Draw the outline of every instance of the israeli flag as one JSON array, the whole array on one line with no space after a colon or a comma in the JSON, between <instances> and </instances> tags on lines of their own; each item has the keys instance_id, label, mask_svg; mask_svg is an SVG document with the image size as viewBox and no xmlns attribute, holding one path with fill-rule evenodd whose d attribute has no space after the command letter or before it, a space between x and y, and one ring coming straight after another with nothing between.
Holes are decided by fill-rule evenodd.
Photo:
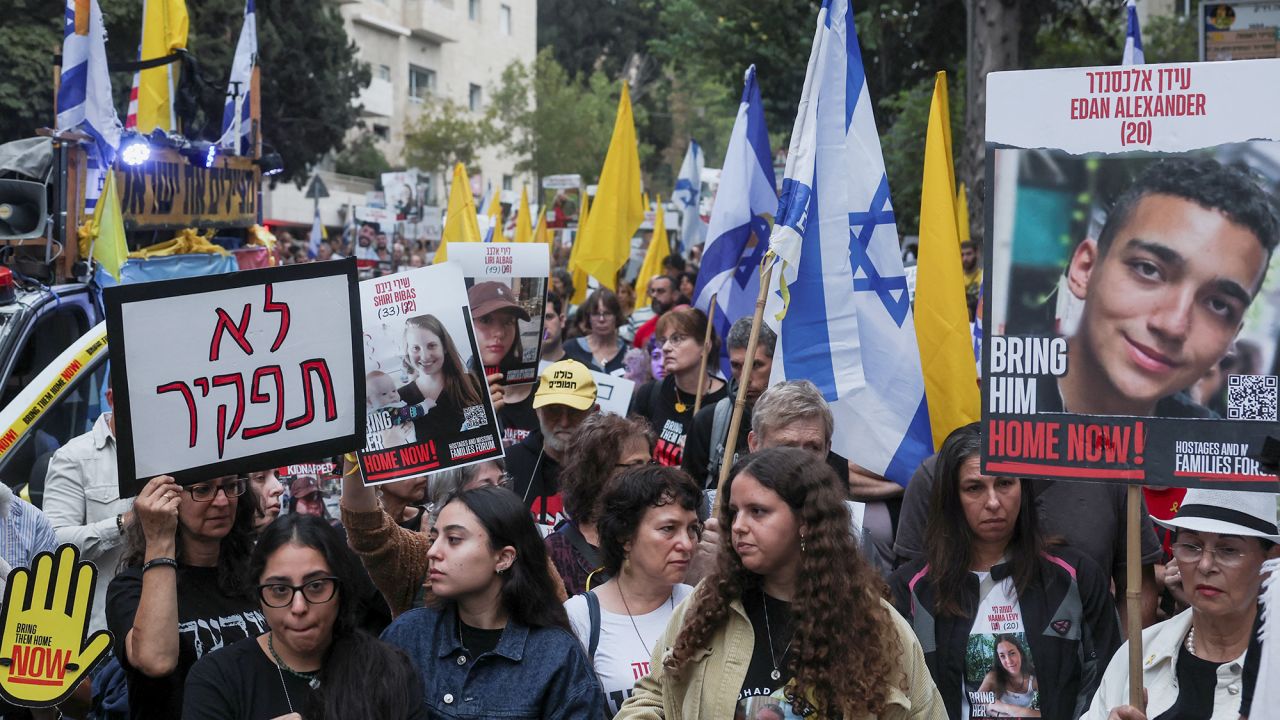
<instances>
[{"instance_id":1,"label":"israeli flag","mask_svg":"<svg viewBox=\"0 0 1280 720\"><path fill-rule=\"evenodd\" d=\"M80 130L92 137L94 142L87 156L86 179L86 211L92 212L101 193L106 171L111 166L120 143L122 128L113 103L105 49L106 35L98 0L66 0L62 67L57 99L57 124L59 130Z\"/></svg>"},{"instance_id":2,"label":"israeli flag","mask_svg":"<svg viewBox=\"0 0 1280 720\"><path fill-rule=\"evenodd\" d=\"M701 178L705 163L703 152L699 144L692 139L683 161L671 198L676 209L681 213L680 244L682 252L686 253L693 247L705 241L707 226L701 219L699 207L700 203Z\"/></svg>"},{"instance_id":3,"label":"israeli flag","mask_svg":"<svg viewBox=\"0 0 1280 720\"><path fill-rule=\"evenodd\" d=\"M253 69L256 64L258 49L255 6L254 0L246 0L244 21L235 52L225 102L219 145L238 154L247 153L250 148L250 89ZM240 116L239 143L237 143L235 121L237 110Z\"/></svg>"},{"instance_id":4,"label":"israeli flag","mask_svg":"<svg viewBox=\"0 0 1280 720\"><path fill-rule=\"evenodd\" d=\"M849 0L825 0L818 16L817 29L791 140L776 223L769 243L780 262L775 266L766 317L780 337L773 364L773 381L807 379L815 384L830 404L835 420L833 451L903 486L921 461L933 452L921 365L889 190Z\"/></svg>"},{"instance_id":5,"label":"israeli flag","mask_svg":"<svg viewBox=\"0 0 1280 720\"><path fill-rule=\"evenodd\" d=\"M1127 21L1126 34L1122 60L1122 65L1130 65L1145 64L1144 54L1138 17L1136 10L1136 0L1127 0Z\"/></svg>"},{"instance_id":6,"label":"israeli flag","mask_svg":"<svg viewBox=\"0 0 1280 720\"><path fill-rule=\"evenodd\" d=\"M746 71L742 98L731 134L707 231L708 240L704 248L695 291L695 306L708 313L712 296L717 297L714 324L717 334L723 339L735 320L752 314L759 295L759 266L767 249L772 216L778 205L776 182L760 93L754 65ZM729 378L727 351L722 345L722 369Z\"/></svg>"}]
</instances>

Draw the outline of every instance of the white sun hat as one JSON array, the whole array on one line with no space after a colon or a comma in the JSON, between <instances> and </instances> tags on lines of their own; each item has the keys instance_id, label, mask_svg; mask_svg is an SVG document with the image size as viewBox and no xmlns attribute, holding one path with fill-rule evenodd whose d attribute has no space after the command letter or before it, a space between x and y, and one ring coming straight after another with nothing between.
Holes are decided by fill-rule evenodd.
<instances>
[{"instance_id":1,"label":"white sun hat","mask_svg":"<svg viewBox=\"0 0 1280 720\"><path fill-rule=\"evenodd\" d=\"M1199 532L1256 537L1275 542L1280 542L1280 531L1277 527L1277 494L1270 493L1199 489L1189 489L1186 494L1175 517L1166 521L1154 520L1157 524L1173 530L1184 529Z\"/></svg>"}]
</instances>

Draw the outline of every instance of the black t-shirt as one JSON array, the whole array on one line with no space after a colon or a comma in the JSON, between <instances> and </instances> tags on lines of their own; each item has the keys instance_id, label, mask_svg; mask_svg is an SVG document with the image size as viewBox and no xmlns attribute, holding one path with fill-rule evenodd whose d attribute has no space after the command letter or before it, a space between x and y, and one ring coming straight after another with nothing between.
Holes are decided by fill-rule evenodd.
<instances>
[{"instance_id":1,"label":"black t-shirt","mask_svg":"<svg viewBox=\"0 0 1280 720\"><path fill-rule=\"evenodd\" d=\"M709 476L711 458L717 455L722 455L724 448L717 438L712 437L716 410L718 403L707 405L704 400L704 405L694 417L686 437L681 466L692 477L706 488L715 488L718 478ZM745 406L735 449L735 459L747 453L748 449L747 437L750 431L751 408ZM725 434L727 438L728 429L726 424ZM731 398L725 398L731 402Z\"/></svg>"},{"instance_id":2,"label":"black t-shirt","mask_svg":"<svg viewBox=\"0 0 1280 720\"><path fill-rule=\"evenodd\" d=\"M423 442L430 439L443 440L453 439L461 430L464 422L463 409L454 405L448 398L447 392L442 391L436 402L424 416L413 418L416 441ZM402 401L411 406L423 403L425 399L415 383L411 382L397 389Z\"/></svg>"},{"instance_id":3,"label":"black t-shirt","mask_svg":"<svg viewBox=\"0 0 1280 720\"><path fill-rule=\"evenodd\" d=\"M512 478L512 489L523 498L537 522L553 528L566 517L563 511L563 504L558 481L560 465L544 451L544 439L540 430L534 430L522 441L506 450L506 467L508 475Z\"/></svg>"},{"instance_id":4,"label":"black t-shirt","mask_svg":"<svg viewBox=\"0 0 1280 720\"><path fill-rule=\"evenodd\" d=\"M307 681L287 672L282 672L260 647L256 638L247 638L216 652L206 655L192 667L186 683L182 720L268 720L293 712L301 713L308 703L312 691Z\"/></svg>"},{"instance_id":5,"label":"black t-shirt","mask_svg":"<svg viewBox=\"0 0 1280 720\"><path fill-rule=\"evenodd\" d=\"M502 441L504 448L508 448L522 441L533 431L539 429L539 422L536 412L533 407L533 393L531 392L525 399L517 403L506 403L496 414L497 422L501 432Z\"/></svg>"},{"instance_id":6,"label":"black t-shirt","mask_svg":"<svg viewBox=\"0 0 1280 720\"><path fill-rule=\"evenodd\" d=\"M396 522L398 526L415 532L421 532L423 519L426 514L425 509L421 506L415 505L417 512L414 517L408 520Z\"/></svg>"},{"instance_id":7,"label":"black t-shirt","mask_svg":"<svg viewBox=\"0 0 1280 720\"><path fill-rule=\"evenodd\" d=\"M475 658L495 650L499 643L503 632L503 628L493 629L487 629L475 628L459 620L459 630L463 647L471 658Z\"/></svg>"},{"instance_id":8,"label":"black t-shirt","mask_svg":"<svg viewBox=\"0 0 1280 720\"><path fill-rule=\"evenodd\" d=\"M178 569L177 590L179 657L175 670L164 677L150 678L134 668L128 661L125 649L126 635L133 628L142 590L142 569L136 567L124 569L109 583L107 605L107 623L115 639L115 653L125 671L129 689L131 719L180 718L183 705L183 685L192 666L203 656L244 639L258 636L268 630L265 618L258 609L258 603L248 597L229 597L217 586L217 568L181 565ZM152 573L173 572L162 567Z\"/></svg>"},{"instance_id":9,"label":"black t-shirt","mask_svg":"<svg viewBox=\"0 0 1280 720\"><path fill-rule=\"evenodd\" d=\"M737 702L738 716L751 718L759 716L763 708L776 706L783 710L785 717L796 717L785 694L785 688L793 678L787 664L792 658L791 642L794 630L791 613L791 604L768 596L760 589L751 589L743 594L743 604L754 631L753 652ZM812 709L799 717L817 718ZM775 661L777 674L775 679Z\"/></svg>"},{"instance_id":10,"label":"black t-shirt","mask_svg":"<svg viewBox=\"0 0 1280 720\"><path fill-rule=\"evenodd\" d=\"M1174 705L1152 720L1201 720L1212 717L1214 710L1214 693L1218 679L1217 671L1221 664L1201 659L1188 652L1184 644L1180 649L1176 665L1176 672L1178 683L1178 694Z\"/></svg>"},{"instance_id":11,"label":"black t-shirt","mask_svg":"<svg viewBox=\"0 0 1280 720\"><path fill-rule=\"evenodd\" d=\"M681 467L688 429L692 425L695 396L677 391L674 376L669 375L660 381L650 381L637 390L632 399L631 412L646 418L657 436L653 456L661 465ZM704 408L711 406L728 395L728 384L723 384L718 390L704 394L702 404ZM683 411L677 410L677 405L683 407Z\"/></svg>"}]
</instances>

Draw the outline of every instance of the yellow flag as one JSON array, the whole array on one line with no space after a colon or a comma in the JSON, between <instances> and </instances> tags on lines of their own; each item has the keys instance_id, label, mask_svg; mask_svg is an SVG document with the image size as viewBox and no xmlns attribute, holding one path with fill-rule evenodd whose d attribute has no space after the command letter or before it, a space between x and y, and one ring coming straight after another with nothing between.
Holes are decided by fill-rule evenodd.
<instances>
[{"instance_id":1,"label":"yellow flag","mask_svg":"<svg viewBox=\"0 0 1280 720\"><path fill-rule=\"evenodd\" d=\"M523 186L516 221L515 242L520 243L528 243L533 241L533 230L530 215L530 208L528 200L527 186Z\"/></svg>"},{"instance_id":2,"label":"yellow flag","mask_svg":"<svg viewBox=\"0 0 1280 720\"><path fill-rule=\"evenodd\" d=\"M648 307L650 303L650 298L647 291L648 284L652 278L663 272L662 262L670 255L670 245L668 236L665 226L665 213L662 209L662 198L658 195L657 210L655 217L654 230L643 263L636 280L636 307Z\"/></svg>"},{"instance_id":3,"label":"yellow flag","mask_svg":"<svg viewBox=\"0 0 1280 720\"><path fill-rule=\"evenodd\" d=\"M440 245L433 259L433 264L447 261L447 245L451 242L481 242L483 238L480 233L477 218L477 214L468 176L462 163L457 163L454 168L450 190L444 228Z\"/></svg>"},{"instance_id":4,"label":"yellow flag","mask_svg":"<svg viewBox=\"0 0 1280 720\"><path fill-rule=\"evenodd\" d=\"M950 152L950 126L945 72L938 72L936 77L926 141L920 220L920 234L914 318L935 449L939 448L949 433L956 428L979 419L980 401L960 256L953 161Z\"/></svg>"},{"instance_id":5,"label":"yellow flag","mask_svg":"<svg viewBox=\"0 0 1280 720\"><path fill-rule=\"evenodd\" d=\"M495 188L491 195L485 214L490 217L493 230L491 236L491 240L497 242L504 242L503 215L501 200L502 190Z\"/></svg>"},{"instance_id":6,"label":"yellow flag","mask_svg":"<svg viewBox=\"0 0 1280 720\"><path fill-rule=\"evenodd\" d=\"M642 191L637 141L628 87L624 80L612 137L596 192L595 206L586 225L586 240L577 257L579 267L599 281L602 286L615 290L617 273L629 257L632 238L643 221L645 209L642 204Z\"/></svg>"},{"instance_id":7,"label":"yellow flag","mask_svg":"<svg viewBox=\"0 0 1280 720\"><path fill-rule=\"evenodd\" d=\"M128 126L135 128L145 135L158 127L169 133L178 131L174 120L172 98L178 84L179 63L169 63L164 65L139 71L135 76L127 122ZM165 57L187 46L188 16L185 0L145 0L140 47L140 59L145 61Z\"/></svg>"},{"instance_id":8,"label":"yellow flag","mask_svg":"<svg viewBox=\"0 0 1280 720\"><path fill-rule=\"evenodd\" d=\"M589 197L583 192L579 216L578 227L571 250L568 265L571 274L575 292L569 303L573 305L579 305L586 300L588 285L588 275L580 266L577 261L580 250L584 243L584 232L589 216Z\"/></svg>"},{"instance_id":9,"label":"yellow flag","mask_svg":"<svg viewBox=\"0 0 1280 720\"><path fill-rule=\"evenodd\" d=\"M120 270L128 256L122 212L116 185L115 172L109 171L106 175L104 188L95 208L93 223L96 234L92 249L92 257L117 281L121 280Z\"/></svg>"},{"instance_id":10,"label":"yellow flag","mask_svg":"<svg viewBox=\"0 0 1280 720\"><path fill-rule=\"evenodd\" d=\"M970 222L965 184L961 181L957 186L956 209L956 219L960 242L967 242L971 240L970 227Z\"/></svg>"}]
</instances>

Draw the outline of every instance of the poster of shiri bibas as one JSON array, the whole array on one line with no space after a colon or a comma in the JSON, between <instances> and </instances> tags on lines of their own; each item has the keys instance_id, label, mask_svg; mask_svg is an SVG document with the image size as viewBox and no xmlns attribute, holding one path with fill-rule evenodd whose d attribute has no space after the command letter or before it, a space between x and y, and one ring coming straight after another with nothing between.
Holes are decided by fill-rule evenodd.
<instances>
[{"instance_id":1,"label":"poster of shiri bibas","mask_svg":"<svg viewBox=\"0 0 1280 720\"><path fill-rule=\"evenodd\" d=\"M989 473L1186 487L1211 486L1276 491L1276 478L1259 467L1259 453L1268 436L1280 435L1277 414L1278 339L1280 335L1280 272L1275 251L1280 231L1276 201L1280 170L1280 100L1266 89L1280 83L1280 59L1232 62L1045 70L990 74L987 81L986 222L983 370L984 471Z\"/></svg>"},{"instance_id":2,"label":"poster of shiri bibas","mask_svg":"<svg viewBox=\"0 0 1280 720\"><path fill-rule=\"evenodd\" d=\"M476 358L480 357L461 268L455 263L444 263L360 282L360 295L363 329L367 425L366 444L359 457L366 484L379 484L500 457L503 452L494 410Z\"/></svg>"}]
</instances>

